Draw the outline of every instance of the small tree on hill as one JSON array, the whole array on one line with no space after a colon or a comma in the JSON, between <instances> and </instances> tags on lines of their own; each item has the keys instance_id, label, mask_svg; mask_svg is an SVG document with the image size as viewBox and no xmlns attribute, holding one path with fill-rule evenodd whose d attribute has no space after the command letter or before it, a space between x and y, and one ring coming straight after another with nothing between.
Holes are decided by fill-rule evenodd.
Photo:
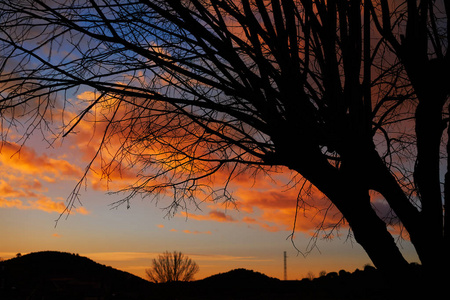
<instances>
[{"instance_id":1,"label":"small tree on hill","mask_svg":"<svg viewBox=\"0 0 450 300\"><path fill-rule=\"evenodd\" d=\"M193 279L195 274L199 271L199 268L195 261L194 261L180 252L174 251L173 253L166 251L157 258L152 260L152 268L146 269L146 273L149 279L154 282L159 283L163 282L184 281L189 281Z\"/></svg>"}]
</instances>

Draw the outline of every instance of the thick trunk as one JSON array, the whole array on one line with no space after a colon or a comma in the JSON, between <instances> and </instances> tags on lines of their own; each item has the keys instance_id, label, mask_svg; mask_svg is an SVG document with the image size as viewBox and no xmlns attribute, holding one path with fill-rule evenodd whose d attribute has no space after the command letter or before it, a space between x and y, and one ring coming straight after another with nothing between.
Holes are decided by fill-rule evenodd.
<instances>
[{"instance_id":1,"label":"thick trunk","mask_svg":"<svg viewBox=\"0 0 450 300\"><path fill-rule=\"evenodd\" d=\"M429 292L428 288L434 280L429 281L422 278L421 273L413 272L409 264L403 256L398 247L394 238L388 230L385 222L377 215L370 202L369 189L359 189L357 184L348 185L347 192L342 194L343 198L333 201L338 207L348 222L354 234L355 240L361 245L372 261L375 267L382 272L389 285L390 285L392 294L386 295L386 299L413 299L420 295L425 295Z\"/></svg>"},{"instance_id":2,"label":"thick trunk","mask_svg":"<svg viewBox=\"0 0 450 300\"><path fill-rule=\"evenodd\" d=\"M376 176L387 176L394 181L389 183L399 188L391 173L386 168L384 174L377 172L372 156L367 153L355 153L346 157L350 162L338 169L331 165L317 154L310 152L308 155L310 164L298 166L291 163L290 167L300 173L326 195L340 211L348 222L354 234L355 239L364 249L369 256L376 268L382 271L393 287L404 286L416 280L408 274L408 263L401 253L393 237L388 231L386 223L377 215L372 206L370 200L369 190L375 188L370 184ZM397 195L392 194L389 202L397 205L402 214L406 216L410 215L408 221L411 228L421 226L415 223L420 212L411 205L399 189ZM420 286L413 284L410 290L415 294ZM296 157L292 155L284 155L283 157ZM378 168L382 162L378 161ZM402 196L396 200L395 196ZM422 240L418 244L423 245Z\"/></svg>"},{"instance_id":3,"label":"thick trunk","mask_svg":"<svg viewBox=\"0 0 450 300\"><path fill-rule=\"evenodd\" d=\"M366 175L371 172L357 173L356 169L363 170L368 166L366 161L358 161L346 171L336 169L327 163L316 161L313 165L316 169L311 173L304 169L300 170L302 174L329 198L340 211L348 222L354 234L356 240L365 250L376 267L383 271L387 277L393 280L398 279L399 274L403 273L408 264L402 255L397 246L394 239L387 229L386 223L378 217L370 202L369 188L367 188ZM316 172L319 168L322 172Z\"/></svg>"},{"instance_id":4,"label":"thick trunk","mask_svg":"<svg viewBox=\"0 0 450 300\"><path fill-rule=\"evenodd\" d=\"M450 158L449 160L450 154L450 122L447 128L447 148L446 146L447 154L447 171L445 175L444 184L444 251L444 268L449 271L450 267L450 225ZM450 105L449 107L449 113L450 111Z\"/></svg>"},{"instance_id":5,"label":"thick trunk","mask_svg":"<svg viewBox=\"0 0 450 300\"><path fill-rule=\"evenodd\" d=\"M443 203L440 176L440 151L442 134L444 128L442 118L442 105L443 101L435 94L430 91L430 95L420 95L420 102L417 108L416 113L417 159L414 177L417 190L421 205L420 220L420 226L417 233L410 233L418 236L413 242L422 263L428 276L439 276L443 264L445 260L444 245Z\"/></svg>"},{"instance_id":6,"label":"thick trunk","mask_svg":"<svg viewBox=\"0 0 450 300\"><path fill-rule=\"evenodd\" d=\"M421 261L424 265L437 266L436 261L440 259L439 250L431 246L434 243L431 239L433 235L428 232L429 229L428 224L424 224L424 214L416 208L410 201L408 197L402 189L393 175L379 158L376 164L374 164L373 171L375 176L371 188L380 193L386 200L409 234L411 242L414 246ZM434 262L431 260L433 259L437 260Z\"/></svg>"},{"instance_id":7,"label":"thick trunk","mask_svg":"<svg viewBox=\"0 0 450 300\"><path fill-rule=\"evenodd\" d=\"M442 238L443 219L442 218L442 197L440 184L440 148L442 133L444 129L442 119L442 108L437 105L427 105L419 104L416 113L417 158L415 172L414 176L422 206L422 213L428 226L433 230L433 236L435 236L437 241Z\"/></svg>"},{"instance_id":8,"label":"thick trunk","mask_svg":"<svg viewBox=\"0 0 450 300\"><path fill-rule=\"evenodd\" d=\"M440 159L441 141L444 124L442 120L442 111L444 103L448 100L450 74L449 69L450 57L441 46L431 47L431 40L440 41L441 37L437 30L432 31L429 22L435 18L434 4L430 1L406 1L407 8L406 29L400 40L401 44L395 39L390 22L391 18L388 6L388 1L382 1L384 30L379 31L391 44L396 54L403 64L419 102L416 111L415 118L416 124L415 129L417 145L417 153L414 180L419 206L417 215L412 218L408 213L404 214L405 206L401 205L396 212L410 234L411 240L425 269L426 279L430 283L433 277L439 277L448 270L448 261L446 251L449 251L444 234L444 213L441 186ZM391 203L399 204L391 190L384 187L384 194L391 206L395 210ZM443 284L433 286L443 288ZM434 289L429 287L430 292ZM429 54L434 51L433 55Z\"/></svg>"},{"instance_id":9,"label":"thick trunk","mask_svg":"<svg viewBox=\"0 0 450 300\"><path fill-rule=\"evenodd\" d=\"M430 232L432 226L436 227L436 224L427 224L425 216L421 210L416 208L411 202L393 175L379 158L377 162L374 166L374 172L375 180L371 181L374 183L373 189L381 193L389 204L409 234L410 240L414 246L424 268L420 278L406 276L404 281L417 284L417 289L413 292L417 293L421 291L424 293L434 290L438 295L445 275L447 277L444 265L446 260L445 255L444 248L441 243L442 239L438 234L443 230L437 229L437 235Z\"/></svg>"},{"instance_id":10,"label":"thick trunk","mask_svg":"<svg viewBox=\"0 0 450 300\"><path fill-rule=\"evenodd\" d=\"M368 190L354 191L358 188L354 186L348 189L347 193L342 196L346 199L338 199L334 201L348 222L354 234L356 240L365 250L376 267L382 271L390 280L395 280L398 276L404 272L408 264L402 255L397 246L394 239L387 229L386 223L379 218L371 205Z\"/></svg>"},{"instance_id":11,"label":"thick trunk","mask_svg":"<svg viewBox=\"0 0 450 300\"><path fill-rule=\"evenodd\" d=\"M444 261L444 221L443 202L441 186L441 165L440 156L442 135L445 128L445 124L442 119L443 107L448 97L449 92L448 85L449 76L448 67L448 58L440 57L430 59L427 46L426 10L420 10L416 7L415 1L408 2L409 15L407 32L401 47L397 49L398 54L404 65L419 102L416 109L415 118L415 128L417 147L417 154L414 172L414 181L418 198L420 203L420 217L417 222L416 230L410 231L411 239L417 251L419 257L429 276L434 272L438 272Z\"/></svg>"}]
</instances>

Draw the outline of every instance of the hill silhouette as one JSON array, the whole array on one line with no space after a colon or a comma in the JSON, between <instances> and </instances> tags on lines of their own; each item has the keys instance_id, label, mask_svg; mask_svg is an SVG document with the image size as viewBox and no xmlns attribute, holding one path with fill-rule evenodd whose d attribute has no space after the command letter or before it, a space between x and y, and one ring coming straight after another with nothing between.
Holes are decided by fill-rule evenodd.
<instances>
[{"instance_id":1,"label":"hill silhouette","mask_svg":"<svg viewBox=\"0 0 450 300\"><path fill-rule=\"evenodd\" d=\"M255 283L260 284L265 282L268 283L279 282L279 279L270 277L264 274L250 270L239 268L240 269L235 269L225 273L220 273L206 278L201 280L202 282L210 284L221 283L226 282L227 284L231 284L238 285L244 282L247 284L253 284Z\"/></svg>"},{"instance_id":2,"label":"hill silhouette","mask_svg":"<svg viewBox=\"0 0 450 300\"><path fill-rule=\"evenodd\" d=\"M0 263L0 299L44 299L88 299L99 299L106 296L114 297L114 299L142 299L142 295L148 294L152 285L151 283L129 273L117 270L97 263L88 258L69 253L50 251L32 253L1 262Z\"/></svg>"},{"instance_id":3,"label":"hill silhouette","mask_svg":"<svg viewBox=\"0 0 450 300\"><path fill-rule=\"evenodd\" d=\"M153 299L157 300L170 299L251 299L288 299L315 300L326 299L330 300L341 299L349 300L364 299L368 300L389 299L392 293L377 270L367 265L363 270L357 270L352 273L342 270L338 273L332 272L318 278L311 280L282 281L251 270L237 269L211 276L204 279L191 282L175 282L160 284L154 284L134 275L95 262L88 258L69 253L50 251L44 251L25 255L8 260L0 262L0 299L14 300L19 299L64 299L68 300L75 299Z\"/></svg>"},{"instance_id":4,"label":"hill silhouette","mask_svg":"<svg viewBox=\"0 0 450 300\"><path fill-rule=\"evenodd\" d=\"M281 288L280 283L283 283L278 279L269 277L261 273L241 268L232 270L225 273L220 273L197 281L185 283L176 283L179 284L184 284L182 288L178 289L179 293L175 295L178 299L202 299L213 299L217 300L226 299L243 299L248 300L255 299L284 299L284 292ZM168 290L173 290L174 285L166 284ZM169 296L163 299L171 299Z\"/></svg>"}]
</instances>

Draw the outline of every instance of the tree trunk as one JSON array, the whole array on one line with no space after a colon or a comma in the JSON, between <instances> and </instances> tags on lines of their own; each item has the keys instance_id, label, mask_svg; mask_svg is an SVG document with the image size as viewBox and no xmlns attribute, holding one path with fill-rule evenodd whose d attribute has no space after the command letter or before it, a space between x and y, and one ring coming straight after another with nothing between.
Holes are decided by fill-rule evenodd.
<instances>
[{"instance_id":1,"label":"tree trunk","mask_svg":"<svg viewBox=\"0 0 450 300\"><path fill-rule=\"evenodd\" d=\"M356 240L365 250L376 267L382 271L390 280L397 278L404 270L408 265L407 261L403 257L396 244L394 239L387 229L386 223L378 217L371 205L368 190L359 189L355 186L350 186L342 197L346 198L333 201L347 220L354 234Z\"/></svg>"},{"instance_id":2,"label":"tree trunk","mask_svg":"<svg viewBox=\"0 0 450 300\"><path fill-rule=\"evenodd\" d=\"M314 161L313 156L310 156L314 162L310 165L315 167L314 172L305 168L301 169L305 177L330 199L333 204L338 208L348 222L356 240L366 252L376 268L380 270L390 285L394 294L392 299L401 298L406 295L417 295L421 286L411 283L417 280L409 271L409 265L401 253L393 237L389 232L386 224L376 213L371 205L369 191L371 187L368 183L374 181L374 176L393 176L388 170L384 175L376 171L373 156L374 152L370 155L365 153L358 156L350 155L351 165L344 168L337 169L324 162ZM415 217L419 213L411 206L405 205L406 212L415 212ZM403 198L399 203L410 204L407 198ZM396 185L395 178L391 178ZM405 286L409 287L405 291Z\"/></svg>"},{"instance_id":3,"label":"tree trunk","mask_svg":"<svg viewBox=\"0 0 450 300\"><path fill-rule=\"evenodd\" d=\"M441 140L444 128L444 124L442 120L442 108L444 102L442 98L437 96L432 90L427 94L419 94L419 103L416 112L417 159L414 177L417 190L421 205L420 220L420 225L417 233L410 233L418 236L412 240L423 265L426 276L429 281L428 285L436 285L440 286L441 277L446 271L442 269L445 264L444 242L443 203L440 176L440 158Z\"/></svg>"},{"instance_id":4,"label":"tree trunk","mask_svg":"<svg viewBox=\"0 0 450 300\"><path fill-rule=\"evenodd\" d=\"M322 192L328 197L333 204L337 207L349 224L354 234L356 240L365 250L376 267L382 271L390 280L398 279L399 274L404 272L408 264L402 255L397 246L394 239L387 229L386 223L378 217L370 202L370 198L366 175L372 173L368 169L359 174L359 171L370 168L371 164L367 162L367 156L365 161L360 161L355 157L353 166L346 170L341 169L339 171L325 162L316 161L311 165L316 168L313 173L303 169L301 174L306 174L311 176L303 175ZM317 169L322 170L317 173Z\"/></svg>"},{"instance_id":5,"label":"tree trunk","mask_svg":"<svg viewBox=\"0 0 450 300\"><path fill-rule=\"evenodd\" d=\"M357 184L349 184L346 189L346 193L341 194L343 198L333 201L338 207L348 222L354 234L355 240L361 245L368 255L376 268L381 271L385 279L391 290L391 294L387 295L385 299L419 299L435 293L429 290L433 286L433 291L438 291L435 278L430 278L424 277L422 273L411 267L400 251L396 243L394 238L388 230L385 222L377 215L370 202L369 190L359 189ZM436 292L436 296L440 293Z\"/></svg>"}]
</instances>

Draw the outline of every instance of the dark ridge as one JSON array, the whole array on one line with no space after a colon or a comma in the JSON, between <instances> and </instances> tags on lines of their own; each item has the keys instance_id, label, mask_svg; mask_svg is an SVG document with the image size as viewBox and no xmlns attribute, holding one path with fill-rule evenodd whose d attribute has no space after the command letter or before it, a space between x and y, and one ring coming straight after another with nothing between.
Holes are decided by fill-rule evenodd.
<instances>
[{"instance_id":1,"label":"dark ridge","mask_svg":"<svg viewBox=\"0 0 450 300\"><path fill-rule=\"evenodd\" d=\"M1 262L0 263L0 299L85 299L89 298L96 299L107 296L116 299L143 299L142 295L147 294L153 284L134 275L97 263L86 257L68 253L52 251L32 253Z\"/></svg>"},{"instance_id":2,"label":"dark ridge","mask_svg":"<svg viewBox=\"0 0 450 300\"><path fill-rule=\"evenodd\" d=\"M269 277L261 273L241 268L242 269L235 269L225 273L221 273L208 277L204 279L191 282L176 282L160 284L157 285L159 299L212 299L216 300L235 299L251 300L262 299L286 299L280 283L283 283L278 279Z\"/></svg>"},{"instance_id":3,"label":"dark ridge","mask_svg":"<svg viewBox=\"0 0 450 300\"><path fill-rule=\"evenodd\" d=\"M216 274L201 280L202 281L209 284L217 283L238 284L244 283L249 284L256 283L260 284L265 282L269 283L281 281L279 279L270 277L264 274L251 270L240 268L223 273Z\"/></svg>"}]
</instances>

